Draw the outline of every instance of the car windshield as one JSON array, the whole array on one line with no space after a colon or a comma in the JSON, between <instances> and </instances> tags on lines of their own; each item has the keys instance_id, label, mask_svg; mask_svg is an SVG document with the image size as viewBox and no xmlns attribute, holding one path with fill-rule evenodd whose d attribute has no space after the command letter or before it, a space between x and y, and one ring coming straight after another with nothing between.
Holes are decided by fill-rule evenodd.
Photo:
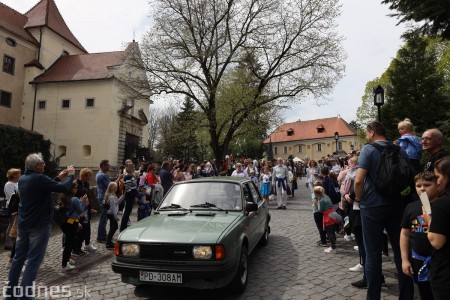
<instances>
[{"instance_id":1,"label":"car windshield","mask_svg":"<svg viewBox=\"0 0 450 300\"><path fill-rule=\"evenodd\" d=\"M173 186L169 193L168 193L160 207L164 208L173 206L194 209L208 209L215 210L219 209L228 210L242 210L243 204L241 194L241 189L239 184L223 182L200 182L191 181Z\"/></svg>"}]
</instances>

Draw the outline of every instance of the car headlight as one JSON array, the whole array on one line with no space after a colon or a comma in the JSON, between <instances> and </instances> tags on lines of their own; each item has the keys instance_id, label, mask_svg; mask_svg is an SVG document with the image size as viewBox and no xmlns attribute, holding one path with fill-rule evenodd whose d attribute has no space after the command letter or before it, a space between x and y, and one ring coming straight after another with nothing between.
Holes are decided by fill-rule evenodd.
<instances>
[{"instance_id":1,"label":"car headlight","mask_svg":"<svg viewBox=\"0 0 450 300\"><path fill-rule=\"evenodd\" d=\"M128 257L138 257L140 253L140 249L139 244L122 244L121 247L121 251L123 256Z\"/></svg>"},{"instance_id":2,"label":"car headlight","mask_svg":"<svg viewBox=\"0 0 450 300\"><path fill-rule=\"evenodd\" d=\"M210 246L194 246L193 249L193 257L196 259L211 259L212 257L212 252L213 254L212 247Z\"/></svg>"}]
</instances>

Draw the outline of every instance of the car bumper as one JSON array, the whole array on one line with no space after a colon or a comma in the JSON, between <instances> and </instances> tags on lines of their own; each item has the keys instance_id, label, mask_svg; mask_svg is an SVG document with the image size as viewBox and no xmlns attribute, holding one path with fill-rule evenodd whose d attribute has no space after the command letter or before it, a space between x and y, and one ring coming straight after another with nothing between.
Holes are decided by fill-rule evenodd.
<instances>
[{"instance_id":1,"label":"car bumper","mask_svg":"<svg viewBox=\"0 0 450 300\"><path fill-rule=\"evenodd\" d=\"M145 284L148 285L173 286L187 287L199 289L212 289L224 287L230 283L237 271L238 265L238 260L234 260L225 264L215 265L204 265L206 264L166 266L168 265L141 265L124 262L116 261L112 263L112 270L116 273L121 273L122 281L136 286ZM139 276L139 271L174 273L181 273L184 281L180 284L174 283L164 283L140 281Z\"/></svg>"}]
</instances>

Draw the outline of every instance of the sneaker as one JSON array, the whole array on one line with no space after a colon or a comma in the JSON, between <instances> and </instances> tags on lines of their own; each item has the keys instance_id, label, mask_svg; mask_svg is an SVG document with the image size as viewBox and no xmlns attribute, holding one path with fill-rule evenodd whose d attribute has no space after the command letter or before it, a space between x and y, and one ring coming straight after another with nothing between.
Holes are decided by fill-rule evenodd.
<instances>
[{"instance_id":1,"label":"sneaker","mask_svg":"<svg viewBox=\"0 0 450 300\"><path fill-rule=\"evenodd\" d=\"M286 206L282 206L282 209L285 210L286 210Z\"/></svg>"},{"instance_id":2,"label":"sneaker","mask_svg":"<svg viewBox=\"0 0 450 300\"><path fill-rule=\"evenodd\" d=\"M75 266L75 262L76 263L74 259L70 258L68 264Z\"/></svg>"},{"instance_id":3,"label":"sneaker","mask_svg":"<svg viewBox=\"0 0 450 300\"><path fill-rule=\"evenodd\" d=\"M360 272L364 271L364 269L363 265L362 265L359 263L353 267L349 268L349 271L356 272Z\"/></svg>"},{"instance_id":4,"label":"sneaker","mask_svg":"<svg viewBox=\"0 0 450 300\"><path fill-rule=\"evenodd\" d=\"M68 264L64 267L63 266L61 270L64 272L66 272L72 270L76 268L74 265Z\"/></svg>"},{"instance_id":5,"label":"sneaker","mask_svg":"<svg viewBox=\"0 0 450 300\"><path fill-rule=\"evenodd\" d=\"M329 245L325 242L326 243L322 243L320 240L316 242L316 246L326 247Z\"/></svg>"},{"instance_id":6,"label":"sneaker","mask_svg":"<svg viewBox=\"0 0 450 300\"><path fill-rule=\"evenodd\" d=\"M330 247L323 250L325 251L323 252L328 253L334 253L338 250L334 249L333 249Z\"/></svg>"},{"instance_id":7,"label":"sneaker","mask_svg":"<svg viewBox=\"0 0 450 300\"><path fill-rule=\"evenodd\" d=\"M85 251L96 251L97 249L96 247L91 244L87 244L89 245L85 245L83 249Z\"/></svg>"},{"instance_id":8,"label":"sneaker","mask_svg":"<svg viewBox=\"0 0 450 300\"><path fill-rule=\"evenodd\" d=\"M118 210L117 215L123 215L123 211L119 211Z\"/></svg>"},{"instance_id":9,"label":"sneaker","mask_svg":"<svg viewBox=\"0 0 450 300\"><path fill-rule=\"evenodd\" d=\"M362 289L367 288L367 284L365 280L362 279L356 282L351 283L352 286L358 288Z\"/></svg>"},{"instance_id":10,"label":"sneaker","mask_svg":"<svg viewBox=\"0 0 450 300\"><path fill-rule=\"evenodd\" d=\"M281 210L283 208L280 206L276 208L279 210Z\"/></svg>"},{"instance_id":11,"label":"sneaker","mask_svg":"<svg viewBox=\"0 0 450 300\"><path fill-rule=\"evenodd\" d=\"M355 251L359 251L359 247L357 246L355 246L353 247Z\"/></svg>"},{"instance_id":12,"label":"sneaker","mask_svg":"<svg viewBox=\"0 0 450 300\"><path fill-rule=\"evenodd\" d=\"M112 243L107 243L106 245L106 249L114 249L115 247L116 246Z\"/></svg>"},{"instance_id":13,"label":"sneaker","mask_svg":"<svg viewBox=\"0 0 450 300\"><path fill-rule=\"evenodd\" d=\"M355 239L350 235L347 235L347 233L344 237L345 242L346 241L351 241Z\"/></svg>"},{"instance_id":14,"label":"sneaker","mask_svg":"<svg viewBox=\"0 0 450 300\"><path fill-rule=\"evenodd\" d=\"M87 253L81 250L77 250L79 251L72 251L72 255L77 256L82 256L86 254Z\"/></svg>"}]
</instances>

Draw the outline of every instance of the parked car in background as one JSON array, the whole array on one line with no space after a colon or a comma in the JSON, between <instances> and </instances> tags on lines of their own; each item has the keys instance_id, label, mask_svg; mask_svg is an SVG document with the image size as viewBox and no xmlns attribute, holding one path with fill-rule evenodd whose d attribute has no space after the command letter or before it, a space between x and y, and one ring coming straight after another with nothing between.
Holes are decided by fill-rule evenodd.
<instances>
[{"instance_id":1,"label":"parked car in background","mask_svg":"<svg viewBox=\"0 0 450 300\"><path fill-rule=\"evenodd\" d=\"M255 185L249 178L235 177L207 177L176 183L164 198L153 215L134 224L121 233L115 246L116 261L112 263L113 271L120 274L123 282L135 285L156 285L184 287L203 289L213 289L228 286L234 291L240 293L245 290L248 279L248 256L259 244L267 245L270 231L270 215L268 206L264 201Z\"/></svg>"}]
</instances>

